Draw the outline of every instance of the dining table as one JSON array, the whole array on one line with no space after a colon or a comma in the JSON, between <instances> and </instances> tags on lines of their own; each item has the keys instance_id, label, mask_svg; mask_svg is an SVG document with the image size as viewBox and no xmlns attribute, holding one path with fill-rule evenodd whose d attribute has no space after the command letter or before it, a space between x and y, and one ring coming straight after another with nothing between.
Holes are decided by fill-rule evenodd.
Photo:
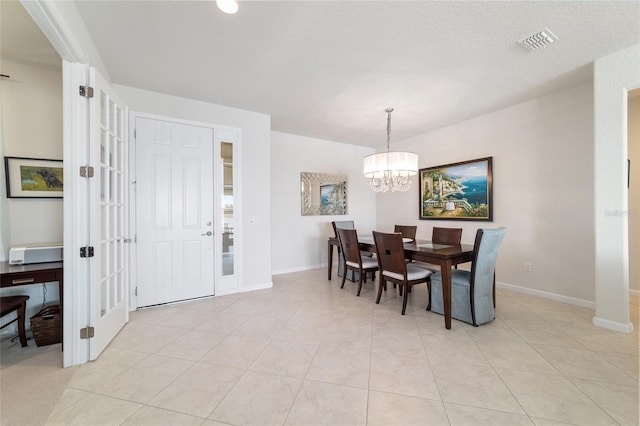
<instances>
[{"instance_id":1,"label":"dining table","mask_svg":"<svg viewBox=\"0 0 640 426\"><path fill-rule=\"evenodd\" d=\"M443 300L445 323L446 330L451 328L451 271L453 266L463 263L471 262L473 258L473 245L461 244L436 244L426 240L418 239L404 243L405 259L413 260L439 265L442 274ZM360 250L375 253L376 250L374 241L372 236L358 236ZM338 241L336 237L329 237L328 244L328 279L331 279L332 262L333 252L333 245L338 245Z\"/></svg>"}]
</instances>

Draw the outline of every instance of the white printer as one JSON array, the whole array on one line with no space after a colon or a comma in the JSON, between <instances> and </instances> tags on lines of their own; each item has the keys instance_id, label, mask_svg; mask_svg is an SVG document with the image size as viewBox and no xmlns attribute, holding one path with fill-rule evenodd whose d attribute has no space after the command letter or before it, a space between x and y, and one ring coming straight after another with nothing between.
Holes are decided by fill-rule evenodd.
<instances>
[{"instance_id":1,"label":"white printer","mask_svg":"<svg viewBox=\"0 0 640 426\"><path fill-rule=\"evenodd\" d=\"M42 263L51 262L58 262L63 260L63 243L45 243L43 244L33 244L11 247L9 251L9 264L17 265L22 264Z\"/></svg>"}]
</instances>

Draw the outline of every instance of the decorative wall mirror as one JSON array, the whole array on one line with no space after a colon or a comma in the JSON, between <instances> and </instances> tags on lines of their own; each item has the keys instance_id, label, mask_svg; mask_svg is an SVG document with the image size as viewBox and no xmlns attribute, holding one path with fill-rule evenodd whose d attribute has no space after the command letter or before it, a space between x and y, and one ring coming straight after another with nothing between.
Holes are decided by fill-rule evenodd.
<instances>
[{"instance_id":1,"label":"decorative wall mirror","mask_svg":"<svg viewBox=\"0 0 640 426\"><path fill-rule=\"evenodd\" d=\"M301 172L301 203L302 216L323 215L347 215L347 179L346 175L338 175L315 173Z\"/></svg>"}]
</instances>

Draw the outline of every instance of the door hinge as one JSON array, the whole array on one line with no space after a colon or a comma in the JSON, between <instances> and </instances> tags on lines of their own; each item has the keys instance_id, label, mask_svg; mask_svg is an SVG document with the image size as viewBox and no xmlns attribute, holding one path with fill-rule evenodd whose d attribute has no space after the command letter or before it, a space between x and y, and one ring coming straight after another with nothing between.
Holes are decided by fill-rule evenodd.
<instances>
[{"instance_id":1,"label":"door hinge","mask_svg":"<svg viewBox=\"0 0 640 426\"><path fill-rule=\"evenodd\" d=\"M91 246L80 247L80 256L81 258L94 257L94 248L95 247Z\"/></svg>"},{"instance_id":2,"label":"door hinge","mask_svg":"<svg viewBox=\"0 0 640 426\"><path fill-rule=\"evenodd\" d=\"M137 137L137 133L135 128L133 134L134 132L134 139L138 138Z\"/></svg>"},{"instance_id":3,"label":"door hinge","mask_svg":"<svg viewBox=\"0 0 640 426\"><path fill-rule=\"evenodd\" d=\"M87 327L80 329L80 339L89 339L94 337L94 327L87 326Z\"/></svg>"},{"instance_id":4,"label":"door hinge","mask_svg":"<svg viewBox=\"0 0 640 426\"><path fill-rule=\"evenodd\" d=\"M94 89L90 86L81 86L83 85L79 86L79 95L86 98L92 98L94 95Z\"/></svg>"},{"instance_id":5,"label":"door hinge","mask_svg":"<svg viewBox=\"0 0 640 426\"><path fill-rule=\"evenodd\" d=\"M80 86L80 96L82 96L84 98L93 98L93 87L89 86Z\"/></svg>"},{"instance_id":6,"label":"door hinge","mask_svg":"<svg viewBox=\"0 0 640 426\"><path fill-rule=\"evenodd\" d=\"M136 286L134 291L134 295L137 296L138 294L138 287Z\"/></svg>"},{"instance_id":7,"label":"door hinge","mask_svg":"<svg viewBox=\"0 0 640 426\"><path fill-rule=\"evenodd\" d=\"M80 166L80 176L90 178L94 176L94 168L91 166Z\"/></svg>"}]
</instances>

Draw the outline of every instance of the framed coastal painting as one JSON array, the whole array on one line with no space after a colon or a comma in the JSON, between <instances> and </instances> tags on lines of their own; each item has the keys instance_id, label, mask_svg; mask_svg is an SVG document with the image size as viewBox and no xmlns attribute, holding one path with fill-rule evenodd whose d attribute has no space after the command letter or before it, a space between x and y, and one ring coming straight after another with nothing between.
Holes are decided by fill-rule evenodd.
<instances>
[{"instance_id":1,"label":"framed coastal painting","mask_svg":"<svg viewBox=\"0 0 640 426\"><path fill-rule=\"evenodd\" d=\"M9 198L63 198L63 160L55 160L14 157L5 157L5 165L7 196Z\"/></svg>"},{"instance_id":2,"label":"framed coastal painting","mask_svg":"<svg viewBox=\"0 0 640 426\"><path fill-rule=\"evenodd\" d=\"M479 221L492 221L492 157L486 157L467 161L420 169L419 174L419 218L426 220L456 220Z\"/></svg>"}]
</instances>

